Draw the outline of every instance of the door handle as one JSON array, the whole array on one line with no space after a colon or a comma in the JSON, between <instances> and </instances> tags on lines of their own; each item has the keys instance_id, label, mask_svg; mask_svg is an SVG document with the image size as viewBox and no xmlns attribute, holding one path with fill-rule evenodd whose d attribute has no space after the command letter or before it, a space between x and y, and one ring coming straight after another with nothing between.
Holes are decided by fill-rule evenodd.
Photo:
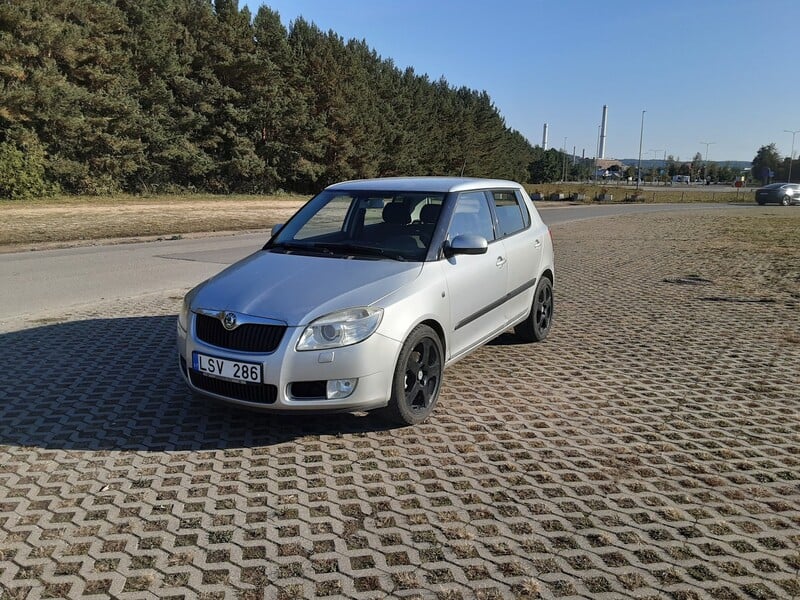
<instances>
[{"instance_id":1,"label":"door handle","mask_svg":"<svg viewBox=\"0 0 800 600\"><path fill-rule=\"evenodd\" d=\"M496 261L496 265L497 267L501 267L507 262L505 258L501 256L499 257L498 257Z\"/></svg>"},{"instance_id":2,"label":"door handle","mask_svg":"<svg viewBox=\"0 0 800 600\"><path fill-rule=\"evenodd\" d=\"M541 240L537 238L534 242L534 246L535 248L539 248L541 245Z\"/></svg>"}]
</instances>

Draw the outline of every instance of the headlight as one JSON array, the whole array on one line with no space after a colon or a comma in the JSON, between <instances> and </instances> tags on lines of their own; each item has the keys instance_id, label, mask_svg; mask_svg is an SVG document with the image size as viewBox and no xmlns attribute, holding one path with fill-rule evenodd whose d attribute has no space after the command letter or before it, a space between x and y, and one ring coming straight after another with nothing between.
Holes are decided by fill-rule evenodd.
<instances>
[{"instance_id":1,"label":"headlight","mask_svg":"<svg viewBox=\"0 0 800 600\"><path fill-rule=\"evenodd\" d=\"M345 310L327 315L316 320L306 327L299 340L296 347L298 351L320 350L334 348L356 344L366 339L376 331L382 319L383 309L368 307L362 307Z\"/></svg>"},{"instance_id":2,"label":"headlight","mask_svg":"<svg viewBox=\"0 0 800 600\"><path fill-rule=\"evenodd\" d=\"M187 294L183 301L180 311L178 315L178 323L182 330L188 331L188 327L190 311L190 301Z\"/></svg>"},{"instance_id":3,"label":"headlight","mask_svg":"<svg viewBox=\"0 0 800 600\"><path fill-rule=\"evenodd\" d=\"M191 305L200 288L204 283L199 284L187 292L184 297L180 311L178 315L178 323L184 331L188 331L191 312Z\"/></svg>"}]
</instances>

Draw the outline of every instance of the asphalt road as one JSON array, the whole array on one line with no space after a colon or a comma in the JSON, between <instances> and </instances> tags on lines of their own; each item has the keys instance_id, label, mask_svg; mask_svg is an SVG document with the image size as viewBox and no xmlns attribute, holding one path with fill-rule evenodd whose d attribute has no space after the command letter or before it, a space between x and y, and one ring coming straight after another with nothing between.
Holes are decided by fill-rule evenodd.
<instances>
[{"instance_id":1,"label":"asphalt road","mask_svg":"<svg viewBox=\"0 0 800 600\"><path fill-rule=\"evenodd\" d=\"M131 298L171 290L184 290L215 274L225 266L257 250L267 237L265 232L230 236L212 237L112 245L105 245L6 254L0 255L0 324L20 318L27 319L70 308L121 298ZM543 203L538 206L543 219L550 226L571 221L635 213L683 210L725 210L730 204L687 204L554 206Z\"/></svg>"}]
</instances>

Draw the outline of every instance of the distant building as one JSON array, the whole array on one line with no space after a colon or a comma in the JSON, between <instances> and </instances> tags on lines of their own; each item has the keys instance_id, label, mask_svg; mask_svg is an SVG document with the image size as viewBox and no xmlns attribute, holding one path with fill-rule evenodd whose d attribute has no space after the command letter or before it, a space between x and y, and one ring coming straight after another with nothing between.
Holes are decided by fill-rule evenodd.
<instances>
[{"instance_id":1,"label":"distant building","mask_svg":"<svg viewBox=\"0 0 800 600\"><path fill-rule=\"evenodd\" d=\"M596 161L597 177L605 179L618 179L622 177L626 167L621 161L614 159L604 159L598 158Z\"/></svg>"}]
</instances>

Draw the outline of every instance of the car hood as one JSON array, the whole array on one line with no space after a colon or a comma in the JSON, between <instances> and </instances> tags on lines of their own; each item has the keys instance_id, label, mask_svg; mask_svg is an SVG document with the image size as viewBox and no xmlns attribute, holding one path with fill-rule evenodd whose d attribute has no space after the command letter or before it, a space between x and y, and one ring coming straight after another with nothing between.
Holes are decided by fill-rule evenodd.
<instances>
[{"instance_id":1,"label":"car hood","mask_svg":"<svg viewBox=\"0 0 800 600\"><path fill-rule=\"evenodd\" d=\"M279 320L291 325L304 325L316 318L335 311L354 307L370 305L414 280L420 272L423 263L406 263L390 260L368 260L296 255L260 251L232 265L199 286L193 293L191 308L231 311L249 315Z\"/></svg>"}]
</instances>

